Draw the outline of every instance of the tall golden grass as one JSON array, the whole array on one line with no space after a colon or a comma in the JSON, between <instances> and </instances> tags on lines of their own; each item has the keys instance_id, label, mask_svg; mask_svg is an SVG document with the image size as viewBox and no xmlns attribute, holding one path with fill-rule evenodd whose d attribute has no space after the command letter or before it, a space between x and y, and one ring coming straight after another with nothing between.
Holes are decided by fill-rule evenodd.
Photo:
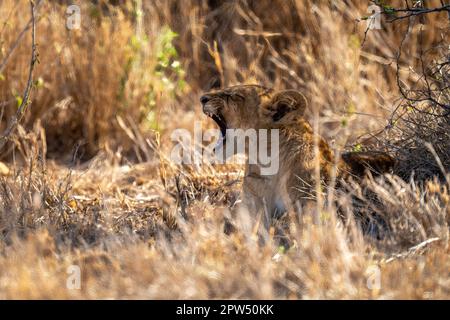
<instances>
[{"instance_id":1,"label":"tall golden grass","mask_svg":"<svg viewBox=\"0 0 450 320\"><path fill-rule=\"evenodd\" d=\"M382 19L383 30L370 30L365 41L366 22L355 20L367 15L368 2L362 1L152 1L81 1L81 28L74 30L67 29L66 1L43 1L36 27L39 57L30 107L1 157L10 172L0 177L0 299L34 298L219 298L288 299L345 298L368 299L412 298L449 298L450 288L449 230L450 220L450 186L445 179L403 180L394 175L347 186L346 191L335 194L343 220L337 218L336 203L325 202L322 207L286 221L291 248L280 247L274 230L259 231L249 213L229 211L238 198L242 171L239 166L196 168L176 166L168 160L171 132L177 128L193 129L193 121L200 119L206 127L213 126L201 113L197 97L215 85L226 86L239 83L257 83L276 88L295 88L305 93L310 101L309 120L318 110L320 131L338 150L383 147L393 137L383 132L398 100L395 57L408 25L405 21L390 23ZM26 35L15 50L0 77L0 103L4 104L0 129L4 129L15 110L25 84L30 55L30 38ZM448 23L445 13L427 15L423 39L416 23L404 43L399 73L406 86L417 80L420 48L436 45ZM0 2L0 62L7 54L29 19L29 2L8 0ZM353 216L373 211L383 217L391 232L381 240L363 234ZM444 134L429 134L446 171L450 157L444 146L449 145L448 122L438 123ZM70 265L81 267L81 289L71 289L66 286ZM421 164L438 161L431 152ZM402 177L406 168L420 169L416 164L401 167ZM401 6L404 1L392 1L392 6ZM231 223L235 231L224 232ZM430 7L441 2L430 1Z\"/></svg>"}]
</instances>

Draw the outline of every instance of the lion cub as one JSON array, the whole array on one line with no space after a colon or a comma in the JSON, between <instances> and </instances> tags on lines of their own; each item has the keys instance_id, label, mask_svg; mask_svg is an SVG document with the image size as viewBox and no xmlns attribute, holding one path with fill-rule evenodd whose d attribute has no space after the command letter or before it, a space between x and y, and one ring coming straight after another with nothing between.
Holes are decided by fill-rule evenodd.
<instances>
[{"instance_id":1,"label":"lion cub","mask_svg":"<svg viewBox=\"0 0 450 320\"><path fill-rule=\"evenodd\" d=\"M270 133L276 129L277 137L278 153L269 155L278 162L278 171L263 174L263 165L261 161L249 161L251 149L248 144L244 148L247 158L243 186L243 204L253 213L264 213L266 226L271 219L288 210L296 209L298 205L305 205L314 198L316 184L315 179L315 168L314 133L310 125L303 116L307 106L307 100L300 92L293 90L275 91L271 89L256 85L239 85L204 94L200 100L203 107L203 112L214 120L220 128L221 134L218 145L222 149L228 144L236 141L228 141L230 129L239 129L237 136L248 133L250 128L260 132L263 128L265 133L270 137ZM383 153L375 153L364 152L344 154L338 165L338 178L352 174L363 175L366 168L370 168L375 172L379 171L384 172L393 165L393 158ZM319 137L318 142L321 183L326 184L330 179L334 162L334 156L329 146L323 138ZM267 153L271 153L274 142L268 138L269 142L258 146L266 149Z\"/></svg>"}]
</instances>

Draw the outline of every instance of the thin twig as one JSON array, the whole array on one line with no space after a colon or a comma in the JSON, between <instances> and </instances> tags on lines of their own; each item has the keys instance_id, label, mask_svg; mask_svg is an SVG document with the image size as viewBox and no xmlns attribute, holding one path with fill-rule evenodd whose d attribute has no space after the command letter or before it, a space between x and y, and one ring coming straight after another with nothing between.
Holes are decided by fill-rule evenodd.
<instances>
[{"instance_id":1,"label":"thin twig","mask_svg":"<svg viewBox=\"0 0 450 320\"><path fill-rule=\"evenodd\" d=\"M26 33L30 28L32 26L33 18L33 16L28 22L25 27L20 33L11 47L0 65L0 74L3 72L7 65L7 64L13 53L19 45L21 41ZM37 5L35 5L36 8L40 5L41 1L39 1Z\"/></svg>"},{"instance_id":2,"label":"thin twig","mask_svg":"<svg viewBox=\"0 0 450 320\"><path fill-rule=\"evenodd\" d=\"M30 0L31 16L31 27L32 31L31 38L31 58L30 62L28 79L27 84L22 97L22 101L16 113L11 120L10 124L0 138L0 150L2 150L9 138L13 131L16 129L17 125L23 116L30 102L29 100L32 87L33 83L33 73L35 65L37 61L37 53L35 39L35 8L36 6L34 0ZM40 2L39 0L38 6Z\"/></svg>"}]
</instances>

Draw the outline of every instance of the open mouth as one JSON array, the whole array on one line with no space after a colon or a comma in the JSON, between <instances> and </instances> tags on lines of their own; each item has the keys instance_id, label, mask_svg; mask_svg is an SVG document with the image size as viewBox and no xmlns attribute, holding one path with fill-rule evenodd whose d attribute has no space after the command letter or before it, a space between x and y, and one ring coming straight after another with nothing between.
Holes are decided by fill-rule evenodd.
<instances>
[{"instance_id":1,"label":"open mouth","mask_svg":"<svg viewBox=\"0 0 450 320\"><path fill-rule=\"evenodd\" d=\"M206 115L213 119L219 127L221 135L214 149L216 150L220 147L224 145L226 141L226 135L227 125L225 120L223 116L219 113L206 113Z\"/></svg>"}]
</instances>

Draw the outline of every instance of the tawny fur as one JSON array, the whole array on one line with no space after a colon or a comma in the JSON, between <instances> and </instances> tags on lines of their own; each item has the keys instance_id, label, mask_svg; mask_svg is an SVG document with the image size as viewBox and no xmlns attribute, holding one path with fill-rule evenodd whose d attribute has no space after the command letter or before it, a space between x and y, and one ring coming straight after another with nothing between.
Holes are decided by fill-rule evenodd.
<instances>
[{"instance_id":1,"label":"tawny fur","mask_svg":"<svg viewBox=\"0 0 450 320\"><path fill-rule=\"evenodd\" d=\"M246 164L243 186L243 203L251 212L264 213L270 217L287 210L295 209L299 205L307 205L315 196L316 176L315 167L317 162L314 145L314 133L310 125L304 116L307 105L306 99L300 92L293 90L277 91L256 85L239 85L208 93L202 96L203 111L211 117L220 116L226 124L227 129L279 129L279 169L277 173L272 175L261 175L259 164ZM333 168L336 168L337 180L352 175L362 176L367 168L375 172L388 170L393 164L392 158L384 153L377 152L347 153L336 163L331 149L323 138L317 137L321 184L325 185L329 182Z\"/></svg>"}]
</instances>

